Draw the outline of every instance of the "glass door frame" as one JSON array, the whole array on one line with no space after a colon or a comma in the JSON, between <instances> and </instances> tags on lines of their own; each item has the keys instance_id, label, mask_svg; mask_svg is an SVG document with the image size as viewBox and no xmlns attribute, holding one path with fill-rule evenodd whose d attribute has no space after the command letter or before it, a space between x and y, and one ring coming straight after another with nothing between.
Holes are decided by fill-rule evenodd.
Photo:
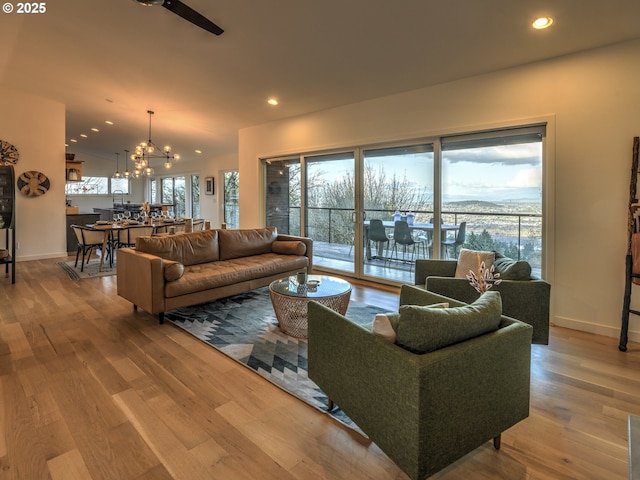
<instances>
[{"instance_id":1,"label":"glass door frame","mask_svg":"<svg viewBox=\"0 0 640 480\"><path fill-rule=\"evenodd\" d=\"M355 220L363 216L361 196L360 192L362 188L361 175L360 171L361 159L360 149L349 148L322 152L316 152L300 155L301 195L300 199L301 235L307 236L310 229L308 208L309 200L308 195L309 191L308 184L309 163L314 162L320 163L332 161L330 157L323 161L318 158L345 155L353 158L353 179L354 183L353 190L353 208L350 213L351 219L350 225L353 225L353 261L349 263L353 268L348 270L327 266L318 266L314 260L314 270L357 278L361 278L363 267L362 261L364 251L363 246L362 222Z\"/></svg>"}]
</instances>

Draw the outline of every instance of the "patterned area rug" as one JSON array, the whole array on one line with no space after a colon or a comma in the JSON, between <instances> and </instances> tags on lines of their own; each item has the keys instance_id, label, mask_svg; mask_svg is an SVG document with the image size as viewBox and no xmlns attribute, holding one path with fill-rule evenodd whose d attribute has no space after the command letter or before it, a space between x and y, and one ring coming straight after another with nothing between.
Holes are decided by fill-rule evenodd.
<instances>
[{"instance_id":1,"label":"patterned area rug","mask_svg":"<svg viewBox=\"0 0 640 480\"><path fill-rule=\"evenodd\" d=\"M281 388L323 412L327 413L327 397L314 382L308 378L307 365L307 340L287 336L279 329L267 287L246 293L197 306L178 309L167 313L164 318L259 374ZM351 302L346 315L352 320L361 324L371 323L376 313L384 312L381 308ZM330 415L346 425L362 433L358 428L337 406Z\"/></svg>"},{"instance_id":2,"label":"patterned area rug","mask_svg":"<svg viewBox=\"0 0 640 480\"><path fill-rule=\"evenodd\" d=\"M64 262L58 262L58 264L69 276L73 280L79 280L87 278L103 277L117 274L115 261L110 268L108 260L104 262L102 273L99 270L100 258L93 258L87 265L86 263L83 270L81 273L80 259L77 267L74 268L75 260Z\"/></svg>"}]
</instances>

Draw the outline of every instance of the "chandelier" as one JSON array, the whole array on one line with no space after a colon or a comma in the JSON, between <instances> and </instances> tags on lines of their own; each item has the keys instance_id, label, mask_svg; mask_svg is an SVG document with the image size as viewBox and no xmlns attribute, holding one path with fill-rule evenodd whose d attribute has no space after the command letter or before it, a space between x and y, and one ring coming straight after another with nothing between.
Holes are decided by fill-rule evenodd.
<instances>
[{"instance_id":1,"label":"chandelier","mask_svg":"<svg viewBox=\"0 0 640 480\"><path fill-rule=\"evenodd\" d=\"M151 139L151 120L154 112L148 109L149 119L149 131L148 140L139 144L135 147L134 152L130 157L135 166L132 175L136 178L143 176L153 176L155 172L151 164L152 159L164 159L164 168L168 169L172 167L172 160L176 161L180 159L179 154L173 154L171 146L167 145L160 149Z\"/></svg>"}]
</instances>

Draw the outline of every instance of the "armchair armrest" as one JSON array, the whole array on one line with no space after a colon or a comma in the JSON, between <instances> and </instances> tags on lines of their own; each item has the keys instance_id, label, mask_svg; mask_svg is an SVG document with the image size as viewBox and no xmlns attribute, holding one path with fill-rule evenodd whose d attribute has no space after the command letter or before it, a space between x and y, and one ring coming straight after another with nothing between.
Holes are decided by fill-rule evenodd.
<instances>
[{"instance_id":1,"label":"armchair armrest","mask_svg":"<svg viewBox=\"0 0 640 480\"><path fill-rule=\"evenodd\" d=\"M414 283L417 285L425 285L426 278L430 276L454 277L457 265L457 260L443 260L421 259L417 259L415 265L415 278Z\"/></svg>"}]
</instances>

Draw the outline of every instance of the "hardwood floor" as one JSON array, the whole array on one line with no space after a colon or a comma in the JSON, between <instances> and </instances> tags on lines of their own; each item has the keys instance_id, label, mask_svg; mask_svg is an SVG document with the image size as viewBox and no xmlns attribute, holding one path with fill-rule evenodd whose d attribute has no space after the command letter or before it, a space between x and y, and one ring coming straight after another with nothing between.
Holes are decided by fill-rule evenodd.
<instances>
[{"instance_id":1,"label":"hardwood floor","mask_svg":"<svg viewBox=\"0 0 640 480\"><path fill-rule=\"evenodd\" d=\"M408 478L376 446L170 324L159 325L155 316L133 311L131 305L116 295L116 277L71 281L53 259L18 263L16 285L3 276L0 284L0 479L187 479L404 479ZM489 442L431 478L440 479L627 479L627 414L640 415L640 345L630 342L628 353L619 353L615 339L552 327L550 346L533 346L531 416L502 435L502 449L497 453ZM356 284L351 298L393 310L397 308L397 291Z\"/></svg>"}]
</instances>

